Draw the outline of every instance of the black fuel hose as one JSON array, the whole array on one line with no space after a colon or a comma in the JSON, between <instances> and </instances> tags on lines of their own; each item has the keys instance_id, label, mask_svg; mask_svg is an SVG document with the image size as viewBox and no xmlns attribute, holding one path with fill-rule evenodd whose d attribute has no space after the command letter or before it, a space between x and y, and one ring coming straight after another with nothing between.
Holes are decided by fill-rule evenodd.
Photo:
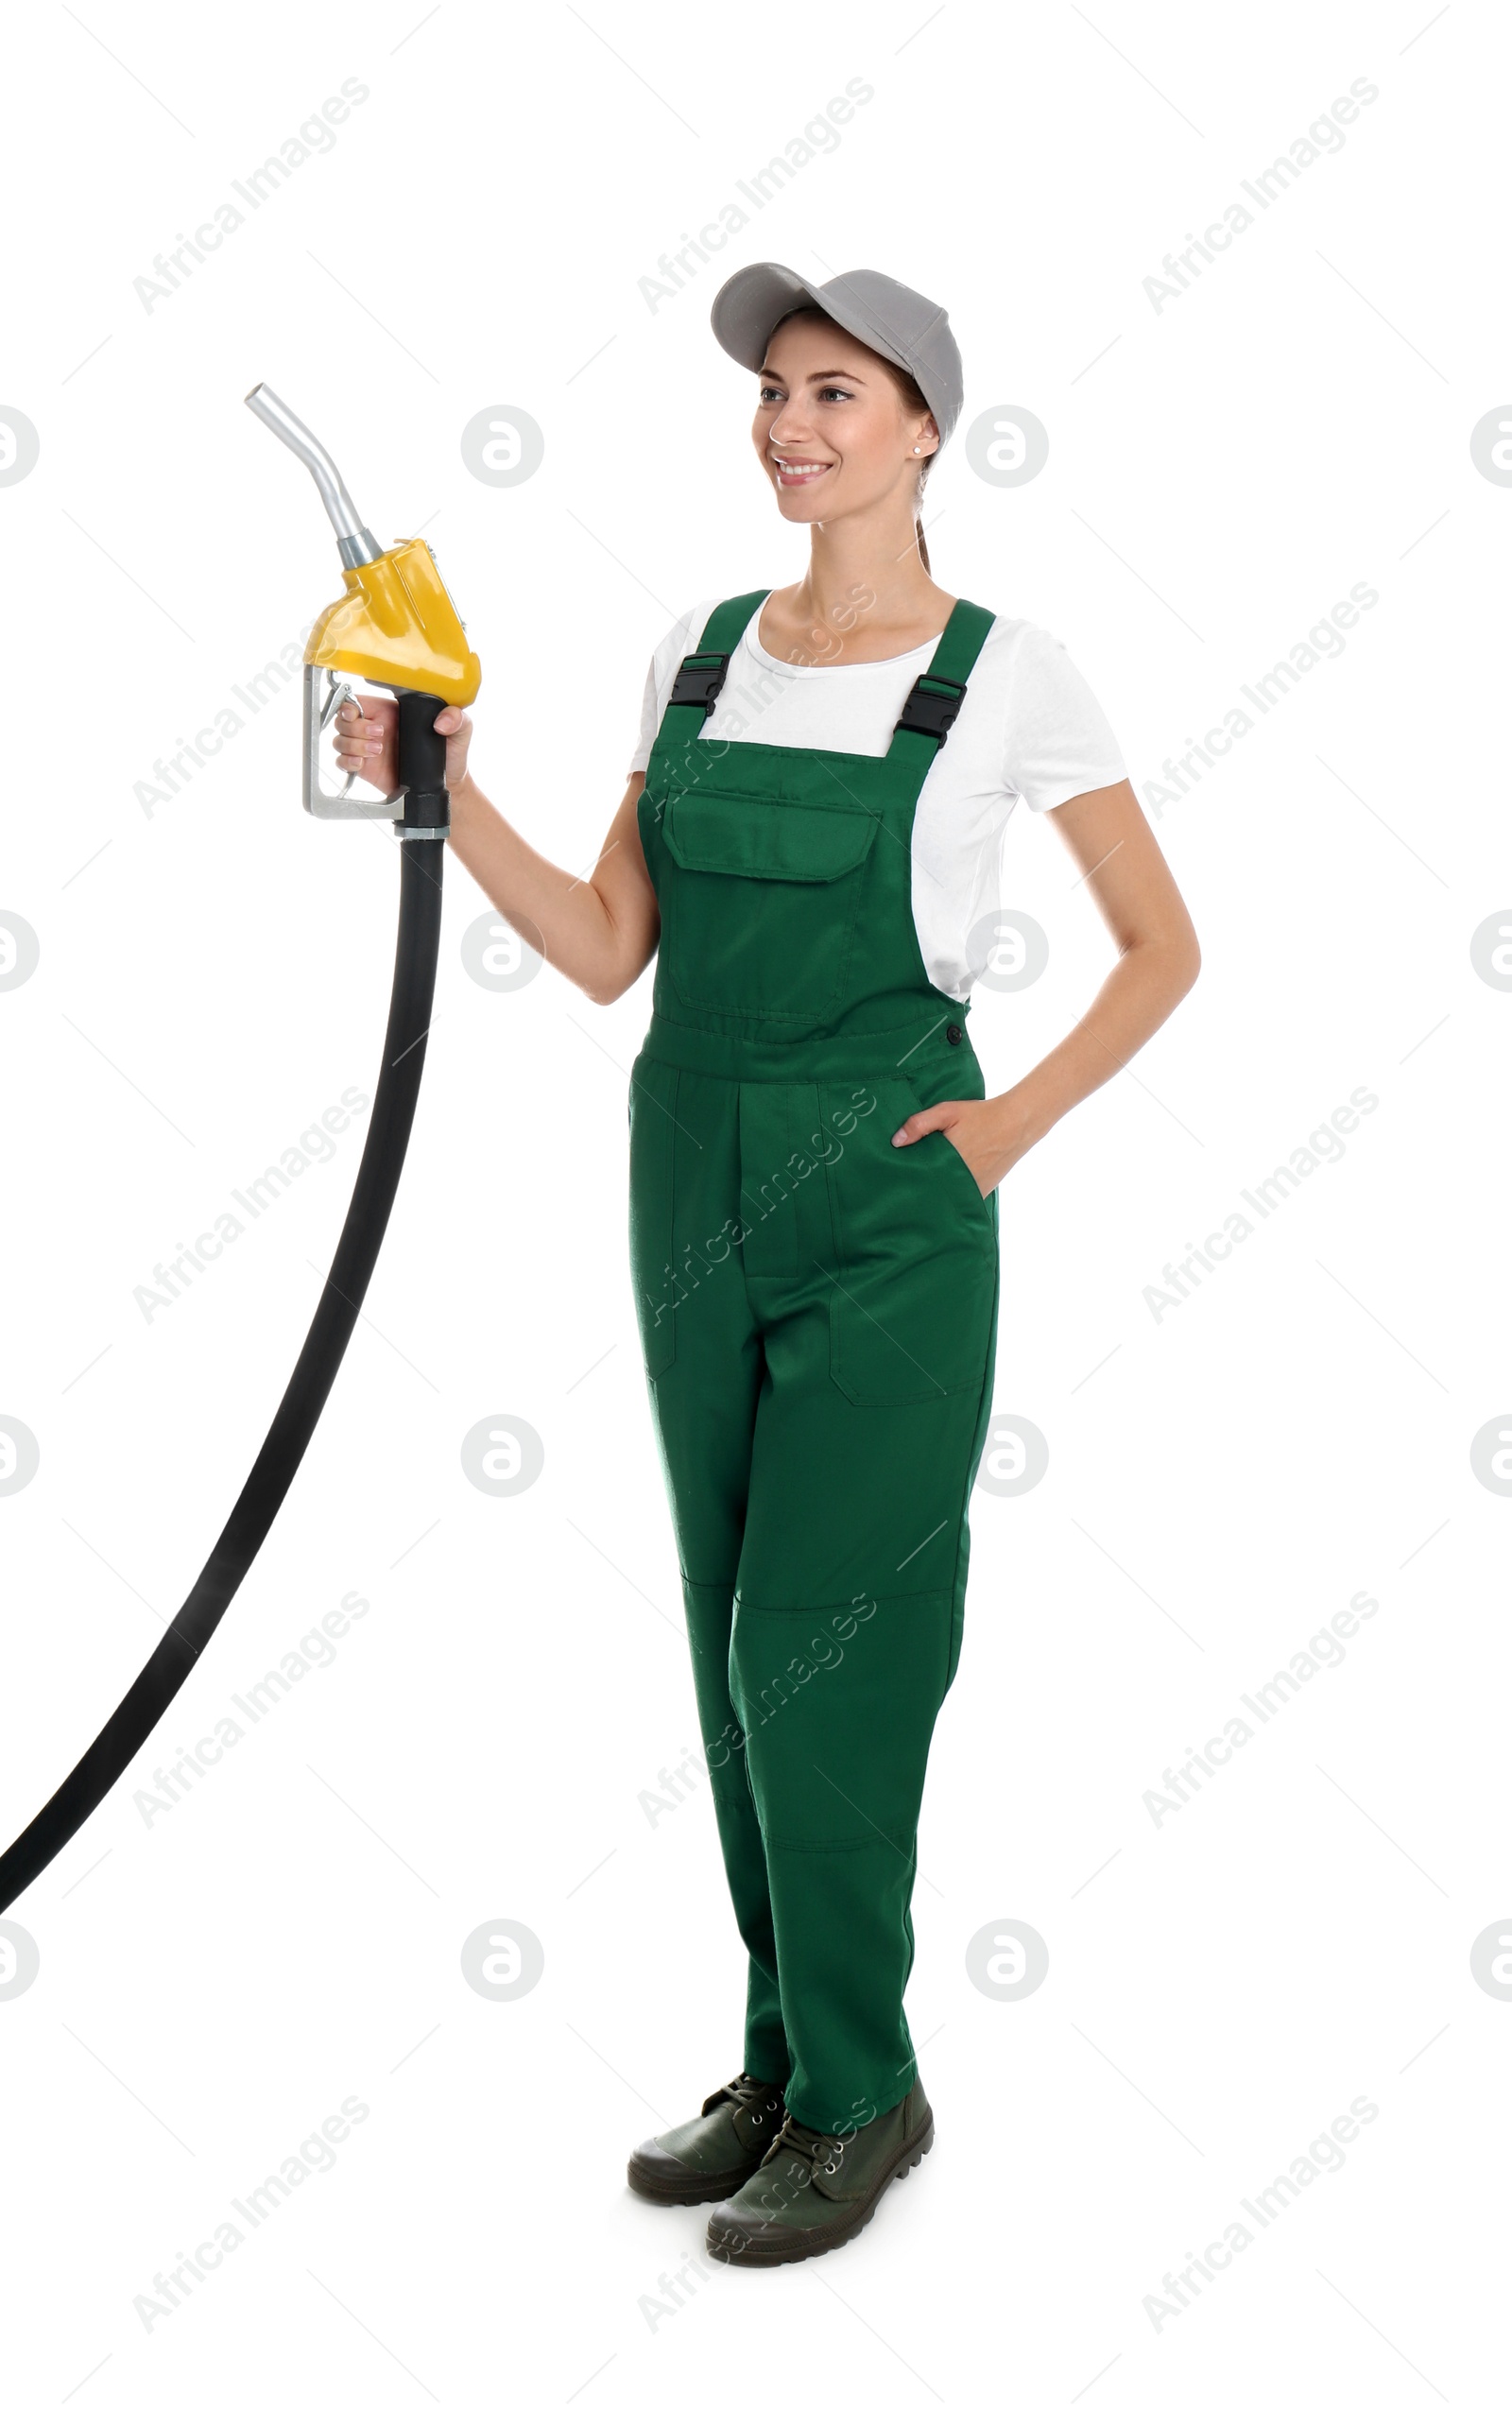
<instances>
[{"instance_id":1,"label":"black fuel hose","mask_svg":"<svg viewBox=\"0 0 1512 2409\"><path fill-rule=\"evenodd\" d=\"M400 907L391 1004L369 1125L345 1221L323 1291L294 1370L251 1471L198 1578L136 1680L71 1774L0 1860L0 1914L33 1883L108 1794L177 1695L215 1629L268 1533L312 1437L352 1334L381 1248L402 1172L419 1095L433 1000L440 931L444 835L408 836L400 844ZM438 794L409 793L405 820L446 828L445 787ZM401 705L428 702L430 718L441 707L434 698L404 697Z\"/></svg>"}]
</instances>

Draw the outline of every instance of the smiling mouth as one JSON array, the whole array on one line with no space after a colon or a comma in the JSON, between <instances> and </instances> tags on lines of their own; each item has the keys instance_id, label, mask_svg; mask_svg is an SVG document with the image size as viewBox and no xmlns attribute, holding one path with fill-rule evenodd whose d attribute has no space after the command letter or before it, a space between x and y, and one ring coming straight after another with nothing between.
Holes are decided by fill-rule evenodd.
<instances>
[{"instance_id":1,"label":"smiling mouth","mask_svg":"<svg viewBox=\"0 0 1512 2409\"><path fill-rule=\"evenodd\" d=\"M772 463L779 486L797 488L816 483L833 464L801 460L774 456Z\"/></svg>"}]
</instances>

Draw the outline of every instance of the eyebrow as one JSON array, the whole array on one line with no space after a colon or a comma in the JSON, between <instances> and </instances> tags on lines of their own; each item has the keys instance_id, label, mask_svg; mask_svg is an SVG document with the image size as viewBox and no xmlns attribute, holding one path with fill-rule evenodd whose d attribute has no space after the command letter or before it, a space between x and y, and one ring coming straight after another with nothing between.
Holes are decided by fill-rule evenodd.
<instances>
[{"instance_id":1,"label":"eyebrow","mask_svg":"<svg viewBox=\"0 0 1512 2409\"><path fill-rule=\"evenodd\" d=\"M813 371L805 381L809 382L825 381L837 376L862 384L867 381L857 371L842 369L834 370ZM762 376L776 376L777 372L764 363L756 372Z\"/></svg>"}]
</instances>

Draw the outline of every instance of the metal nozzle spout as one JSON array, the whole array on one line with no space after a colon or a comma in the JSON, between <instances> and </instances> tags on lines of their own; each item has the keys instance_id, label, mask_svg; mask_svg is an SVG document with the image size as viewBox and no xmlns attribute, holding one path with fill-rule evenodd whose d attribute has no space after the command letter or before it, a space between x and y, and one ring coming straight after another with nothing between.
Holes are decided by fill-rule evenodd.
<instances>
[{"instance_id":1,"label":"metal nozzle spout","mask_svg":"<svg viewBox=\"0 0 1512 2409\"><path fill-rule=\"evenodd\" d=\"M383 549L361 519L334 461L310 432L266 384L260 383L245 396L246 404L309 468L338 540L338 548L343 566L351 567L379 559Z\"/></svg>"}]
</instances>

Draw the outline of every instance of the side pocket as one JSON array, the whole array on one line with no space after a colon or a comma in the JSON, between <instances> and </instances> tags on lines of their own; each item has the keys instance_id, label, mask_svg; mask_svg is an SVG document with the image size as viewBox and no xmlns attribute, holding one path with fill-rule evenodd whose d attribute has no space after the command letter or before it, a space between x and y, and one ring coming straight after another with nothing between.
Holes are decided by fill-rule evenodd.
<instances>
[{"instance_id":1,"label":"side pocket","mask_svg":"<svg viewBox=\"0 0 1512 2409\"><path fill-rule=\"evenodd\" d=\"M859 1118L854 1100L865 1091L821 1090L821 1103L836 1129L846 1129L844 1149L827 1165L835 1243L835 1266L830 1300L832 1378L855 1405L873 1406L931 1402L980 1385L996 1266L995 1224L962 1159L950 1170L930 1147L950 1143L939 1132L904 1149L891 1146L891 1133L918 1105L907 1079L893 1075L868 1083L869 1100ZM961 1197L960 1179L974 1196L974 1210Z\"/></svg>"},{"instance_id":2,"label":"side pocket","mask_svg":"<svg viewBox=\"0 0 1512 2409\"><path fill-rule=\"evenodd\" d=\"M646 1374L654 1381L675 1362L677 1344L672 1271L674 1219L674 1153L678 1073L661 1064L638 1060L632 1070L629 1093L629 1257Z\"/></svg>"},{"instance_id":3,"label":"side pocket","mask_svg":"<svg viewBox=\"0 0 1512 2409\"><path fill-rule=\"evenodd\" d=\"M989 1228L995 1239L996 1222L992 1196L983 1195L968 1163L946 1131L937 1129L916 1143L921 1158L942 1167L939 1177L948 1184L954 1180L966 1208L975 1220ZM925 1110L936 1100L925 1093L922 1083L911 1078L907 1082L916 1110Z\"/></svg>"},{"instance_id":4,"label":"side pocket","mask_svg":"<svg viewBox=\"0 0 1512 2409\"><path fill-rule=\"evenodd\" d=\"M993 1223L991 1197L983 1195L968 1163L946 1131L936 1130L918 1143L926 1155L933 1153L936 1161L943 1165L942 1177L955 1181L966 1214L990 1228Z\"/></svg>"}]
</instances>

